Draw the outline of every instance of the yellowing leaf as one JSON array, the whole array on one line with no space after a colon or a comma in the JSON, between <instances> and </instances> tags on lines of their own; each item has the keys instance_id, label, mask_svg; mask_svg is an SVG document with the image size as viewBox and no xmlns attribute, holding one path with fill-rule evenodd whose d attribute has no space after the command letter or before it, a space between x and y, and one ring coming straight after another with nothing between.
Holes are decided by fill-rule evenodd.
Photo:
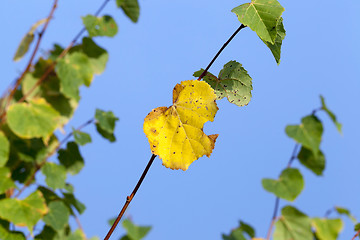
<instances>
[{"instance_id":1,"label":"yellowing leaf","mask_svg":"<svg viewBox=\"0 0 360 240\"><path fill-rule=\"evenodd\" d=\"M208 121L213 121L218 109L215 101L216 97L214 91L207 83L195 80L188 80L176 85L173 91L173 105L169 107L159 107L151 111L146 117L144 121L144 131L149 141L152 153L158 155L163 161L163 166L173 169L178 169L187 170L191 163L204 155L210 156L215 145L217 134L208 136L203 131L203 125Z\"/></svg>"}]
</instances>

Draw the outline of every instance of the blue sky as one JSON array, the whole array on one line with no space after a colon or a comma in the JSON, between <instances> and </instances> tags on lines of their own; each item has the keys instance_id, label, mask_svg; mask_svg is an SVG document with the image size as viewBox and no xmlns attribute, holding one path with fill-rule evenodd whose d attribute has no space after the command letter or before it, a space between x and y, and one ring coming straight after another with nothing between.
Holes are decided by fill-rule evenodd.
<instances>
[{"instance_id":1,"label":"blue sky","mask_svg":"<svg viewBox=\"0 0 360 240\"><path fill-rule=\"evenodd\" d=\"M224 64L231 60L240 61L253 79L253 98L248 106L240 108L223 100L218 102L219 110L213 123L206 123L204 129L207 134L220 134L211 158L204 157L194 162L186 172L167 169L161 165L161 160L156 159L127 213L137 224L152 225L153 229L146 239L206 239L211 240L220 239L222 233L229 233L241 219L256 228L258 237L265 237L273 211L275 197L261 188L261 179L265 177L276 178L287 163L295 143L285 135L284 129L287 124L298 124L301 118L320 106L320 93L325 97L328 107L335 112L343 126L343 136L339 135L329 118L323 113L318 114L325 127L321 148L326 156L327 164L323 177L317 177L296 162L293 167L299 167L305 178L305 188L300 196L292 203L281 201L281 207L290 204L311 216L323 216L327 210L335 205L347 207L360 219L360 195L358 191L360 162L359 142L360 134L358 105L360 101L360 48L358 42L360 35L360 4L358 0L342 1L279 1L286 9L283 15L287 35L283 43L281 63L278 67L270 52L254 32L247 28L241 31L225 50L209 71L216 75ZM140 0L141 11L138 24L132 24L115 5L115 1L110 2L102 13L113 15L119 26L119 34L113 38L95 38L96 42L109 51L110 57L106 71L95 79L91 87L81 89L82 98L78 110L66 130L80 125L92 117L96 108L113 111L119 118L116 129L117 142L110 144L99 136L92 125L84 130L92 135L93 143L80 148L87 164L82 172L69 180L75 187L78 198L87 205L87 210L80 218L87 235L104 237L108 229L107 220L117 215L127 196L131 192L151 155L148 142L142 130L143 119L152 108L171 105L173 87L181 81L191 79L193 72L205 67L223 44L240 24L231 9L247 1ZM17 63L12 62L12 58L21 39L33 23L47 16L52 2L39 0L19 2L6 0L0 2L0 17L2 21L2 51L0 62L3 75L0 85L2 90L21 73L29 56ZM45 35L40 49L47 51L54 42L66 46L82 27L81 16L94 12L103 1L60 1L54 17ZM353 227L350 221L345 220L345 227L340 239L352 239ZM113 239L117 239L124 231L121 227L115 231Z\"/></svg>"}]
</instances>

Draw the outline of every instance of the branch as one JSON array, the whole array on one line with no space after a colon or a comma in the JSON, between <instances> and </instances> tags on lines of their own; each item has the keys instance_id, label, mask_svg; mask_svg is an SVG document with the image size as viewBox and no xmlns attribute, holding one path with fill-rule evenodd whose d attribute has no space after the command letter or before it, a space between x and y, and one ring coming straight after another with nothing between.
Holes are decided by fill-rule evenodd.
<instances>
[{"instance_id":1,"label":"branch","mask_svg":"<svg viewBox=\"0 0 360 240\"><path fill-rule=\"evenodd\" d=\"M271 222L267 233L266 240L269 240L272 232L273 227L275 223L277 217L277 213L278 211L280 198L278 197L276 197L274 209L273 216L271 220ZM295 144L293 151L288 163L287 168L290 168L293 161L297 158L297 154L299 146L299 144Z\"/></svg>"},{"instance_id":2,"label":"branch","mask_svg":"<svg viewBox=\"0 0 360 240\"><path fill-rule=\"evenodd\" d=\"M30 69L32 65L32 63L38 50L43 36L47 28L57 6L57 4L58 0L54 0L54 2L50 12L42 29L37 40L37 42L31 56L25 69L22 73L20 77L16 80L14 87L11 89L6 101L6 103L4 106L4 112L5 112L18 87L19 87L27 72L29 72Z\"/></svg>"},{"instance_id":3,"label":"branch","mask_svg":"<svg viewBox=\"0 0 360 240\"><path fill-rule=\"evenodd\" d=\"M34 179L36 174L47 161L50 156L51 156L58 151L63 144L73 135L73 131L71 131L58 145L54 150L47 155L44 161L39 164L35 166L35 169L32 174L25 183L19 191L15 196L15 198L19 197L22 192L29 186ZM89 120L77 128L78 131L95 121L94 119L91 119Z\"/></svg>"},{"instance_id":4,"label":"branch","mask_svg":"<svg viewBox=\"0 0 360 240\"><path fill-rule=\"evenodd\" d=\"M359 229L352 239L353 240L355 240L356 237L359 236L360 232L360 229Z\"/></svg>"},{"instance_id":5,"label":"branch","mask_svg":"<svg viewBox=\"0 0 360 240\"><path fill-rule=\"evenodd\" d=\"M246 27L245 25L241 24L241 25L231 36L224 44L217 53L208 65L203 72L199 77L198 80L200 80L204 77L211 66L215 61L217 58L226 47L232 40L237 34L240 30Z\"/></svg>"},{"instance_id":6,"label":"branch","mask_svg":"<svg viewBox=\"0 0 360 240\"><path fill-rule=\"evenodd\" d=\"M108 240L112 234L115 229L117 225L121 219L127 208L134 197L141 184L144 179L156 156L157 155L153 154L150 159L138 182L131 194L129 197L128 195L125 203L118 216L104 239L104 240Z\"/></svg>"}]
</instances>

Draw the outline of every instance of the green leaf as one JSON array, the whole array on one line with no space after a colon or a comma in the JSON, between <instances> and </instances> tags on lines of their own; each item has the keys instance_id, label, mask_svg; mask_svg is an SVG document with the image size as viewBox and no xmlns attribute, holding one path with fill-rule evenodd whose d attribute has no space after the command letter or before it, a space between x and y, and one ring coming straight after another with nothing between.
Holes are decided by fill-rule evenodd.
<instances>
[{"instance_id":1,"label":"green leaf","mask_svg":"<svg viewBox=\"0 0 360 240\"><path fill-rule=\"evenodd\" d=\"M279 20L284 10L284 9L277 0L252 0L251 3L246 3L232 9L232 12L236 14L240 22L246 26L249 26L252 30L256 32L259 37L263 40L274 44L276 37L276 27Z\"/></svg>"},{"instance_id":2,"label":"green leaf","mask_svg":"<svg viewBox=\"0 0 360 240\"><path fill-rule=\"evenodd\" d=\"M44 216L43 220L47 225L52 227L54 230L58 231L64 228L68 223L70 213L67 206L62 202L60 201L53 201L48 205L49 209L49 210L48 214Z\"/></svg>"},{"instance_id":3,"label":"green leaf","mask_svg":"<svg viewBox=\"0 0 360 240\"><path fill-rule=\"evenodd\" d=\"M280 18L277 24L276 29L276 37L274 43L269 42L262 40L269 48L271 51L278 65L280 64L281 51L282 41L284 40L286 33L286 32L283 25L283 18Z\"/></svg>"},{"instance_id":4,"label":"green leaf","mask_svg":"<svg viewBox=\"0 0 360 240\"><path fill-rule=\"evenodd\" d=\"M128 236L133 240L139 240L145 237L151 229L151 227L149 226L138 226L134 224L133 223L133 222L128 219L125 219L122 224L125 229L126 229L127 233Z\"/></svg>"},{"instance_id":5,"label":"green leaf","mask_svg":"<svg viewBox=\"0 0 360 240\"><path fill-rule=\"evenodd\" d=\"M60 80L60 86L61 84L60 90L64 95L77 101L81 100L80 99L79 92L79 87L83 84L89 87L93 78L93 72L92 65L88 57L84 53L78 52L73 52L75 53L67 54L63 59L59 59L55 69L58 76Z\"/></svg>"},{"instance_id":6,"label":"green leaf","mask_svg":"<svg viewBox=\"0 0 360 240\"><path fill-rule=\"evenodd\" d=\"M119 120L113 113L114 112L108 111L106 112L102 110L98 109L96 109L95 118L100 128L109 133L113 133L115 128L115 122Z\"/></svg>"},{"instance_id":7,"label":"green leaf","mask_svg":"<svg viewBox=\"0 0 360 240\"><path fill-rule=\"evenodd\" d=\"M86 240L86 237L85 236L80 229L78 229L76 230L70 234L66 240Z\"/></svg>"},{"instance_id":8,"label":"green leaf","mask_svg":"<svg viewBox=\"0 0 360 240\"><path fill-rule=\"evenodd\" d=\"M58 158L60 162L66 169L70 174L74 175L79 173L83 167L84 165L84 161L80 153L78 146L75 142L68 142L67 144L67 148L65 149L60 149L58 152Z\"/></svg>"},{"instance_id":9,"label":"green leaf","mask_svg":"<svg viewBox=\"0 0 360 240\"><path fill-rule=\"evenodd\" d=\"M10 144L7 138L3 132L1 130L0 132L0 167L4 166L8 160L9 156L10 148Z\"/></svg>"},{"instance_id":10,"label":"green leaf","mask_svg":"<svg viewBox=\"0 0 360 240\"><path fill-rule=\"evenodd\" d=\"M11 231L7 229L0 225L0 239L5 240L26 240L26 239L25 235L21 232L15 231Z\"/></svg>"},{"instance_id":11,"label":"green leaf","mask_svg":"<svg viewBox=\"0 0 360 240\"><path fill-rule=\"evenodd\" d=\"M63 188L65 187L66 175L66 170L64 166L55 164L56 163L48 162L41 168L41 171L46 177L45 181L48 186L53 189Z\"/></svg>"},{"instance_id":12,"label":"green leaf","mask_svg":"<svg viewBox=\"0 0 360 240\"><path fill-rule=\"evenodd\" d=\"M226 64L220 72L218 78L210 73L208 73L204 76L203 80L209 84L214 90L218 100L227 97L228 101L237 105L238 106L244 106L248 104L251 100L252 80L245 69L243 68L241 64L235 61L231 61ZM203 70L203 69L194 73L194 77L198 77L202 74Z\"/></svg>"},{"instance_id":13,"label":"green leaf","mask_svg":"<svg viewBox=\"0 0 360 240\"><path fill-rule=\"evenodd\" d=\"M222 236L223 240L246 240L245 236L243 235L243 231L239 229L234 229L236 230L231 231L230 235L228 235L222 234Z\"/></svg>"},{"instance_id":14,"label":"green leaf","mask_svg":"<svg viewBox=\"0 0 360 240\"><path fill-rule=\"evenodd\" d=\"M240 224L239 229L243 230L242 231L248 235L250 236L248 237L254 238L256 234L255 235L255 231L253 227L249 225L242 221L240 221Z\"/></svg>"},{"instance_id":15,"label":"green leaf","mask_svg":"<svg viewBox=\"0 0 360 240\"><path fill-rule=\"evenodd\" d=\"M317 238L320 240L336 240L343 227L343 223L341 219L329 219L313 218L312 221L312 225L315 229L315 233Z\"/></svg>"},{"instance_id":16,"label":"green leaf","mask_svg":"<svg viewBox=\"0 0 360 240\"><path fill-rule=\"evenodd\" d=\"M354 231L359 231L360 229L360 223L357 223L354 227Z\"/></svg>"},{"instance_id":17,"label":"green leaf","mask_svg":"<svg viewBox=\"0 0 360 240\"><path fill-rule=\"evenodd\" d=\"M280 240L313 240L313 234L311 228L311 222L308 216L301 212L295 208L290 206L285 206L280 213L282 213L278 220L275 224L275 230L273 235L273 239Z\"/></svg>"},{"instance_id":18,"label":"green leaf","mask_svg":"<svg viewBox=\"0 0 360 240\"><path fill-rule=\"evenodd\" d=\"M275 194L276 196L289 201L294 201L296 198L301 192L304 186L304 181L302 176L299 170L294 168L285 168L287 169L283 170L278 180L270 179L263 179L262 182L263 188L268 191Z\"/></svg>"},{"instance_id":19,"label":"green leaf","mask_svg":"<svg viewBox=\"0 0 360 240\"><path fill-rule=\"evenodd\" d=\"M7 190L11 188L15 188L16 186L12 180L11 177L11 173L9 169L5 167L0 167L0 194L5 193Z\"/></svg>"},{"instance_id":20,"label":"green leaf","mask_svg":"<svg viewBox=\"0 0 360 240\"><path fill-rule=\"evenodd\" d=\"M17 135L22 138L28 139L33 138L41 137L46 141L56 129L59 123L60 116L58 112L51 107L43 98L31 100L29 103L17 103L10 106L7 112L7 122L11 130Z\"/></svg>"},{"instance_id":21,"label":"green leaf","mask_svg":"<svg viewBox=\"0 0 360 240\"><path fill-rule=\"evenodd\" d=\"M70 193L63 193L64 199L63 198L64 202L70 207L70 210L72 205L81 215L85 210L86 208L84 204L79 201L79 200L75 198L74 194Z\"/></svg>"},{"instance_id":22,"label":"green leaf","mask_svg":"<svg viewBox=\"0 0 360 240\"><path fill-rule=\"evenodd\" d=\"M84 17L82 17L83 23L88 32L90 37L101 36L106 36L111 37L115 36L118 31L118 27L115 21L111 16L107 15L101 17L97 17L92 15L87 15Z\"/></svg>"},{"instance_id":23,"label":"green leaf","mask_svg":"<svg viewBox=\"0 0 360 240\"><path fill-rule=\"evenodd\" d=\"M325 158L321 150L316 156L315 156L312 151L302 146L302 147L297 157L299 160L301 164L302 164L317 175L321 176L325 168Z\"/></svg>"},{"instance_id":24,"label":"green leaf","mask_svg":"<svg viewBox=\"0 0 360 240\"><path fill-rule=\"evenodd\" d=\"M73 128L73 133L76 144L77 142L78 144L83 146L84 145L91 142L92 140L91 141L91 136L88 134L84 132L82 132Z\"/></svg>"},{"instance_id":25,"label":"green leaf","mask_svg":"<svg viewBox=\"0 0 360 240\"><path fill-rule=\"evenodd\" d=\"M354 224L358 221L356 219L351 213L348 209L342 207L336 206L335 205L335 209L337 213L341 215L345 215L350 218L350 219Z\"/></svg>"},{"instance_id":26,"label":"green leaf","mask_svg":"<svg viewBox=\"0 0 360 240\"><path fill-rule=\"evenodd\" d=\"M140 10L139 7L138 0L116 0L117 7L121 7L124 12L133 22L137 22L139 17Z\"/></svg>"},{"instance_id":27,"label":"green leaf","mask_svg":"<svg viewBox=\"0 0 360 240\"><path fill-rule=\"evenodd\" d=\"M304 146L309 149L311 149L316 157L319 152L319 146L321 142L321 135L322 137L323 127L321 121L316 117L312 115L310 115L305 117L300 121L303 122L299 125L288 125L285 130L288 136Z\"/></svg>"},{"instance_id":28,"label":"green leaf","mask_svg":"<svg viewBox=\"0 0 360 240\"><path fill-rule=\"evenodd\" d=\"M54 239L56 235L56 231L55 231L50 227L46 225L45 225L43 229L39 234L35 236L34 240L52 240Z\"/></svg>"},{"instance_id":29,"label":"green leaf","mask_svg":"<svg viewBox=\"0 0 360 240\"><path fill-rule=\"evenodd\" d=\"M19 60L27 53L30 46L34 39L34 33L38 27L45 23L47 19L43 19L38 21L31 27L31 28L28 33L24 36L20 43L13 59L14 61L18 61Z\"/></svg>"},{"instance_id":30,"label":"green leaf","mask_svg":"<svg viewBox=\"0 0 360 240\"><path fill-rule=\"evenodd\" d=\"M105 69L107 61L108 61L109 55L106 50L98 46L91 38L85 37L84 37L82 41L82 49L83 53L87 55L89 59L90 63L95 74L101 74Z\"/></svg>"},{"instance_id":31,"label":"green leaf","mask_svg":"<svg viewBox=\"0 0 360 240\"><path fill-rule=\"evenodd\" d=\"M342 124L338 122L336 117L334 113L328 109L325 103L325 101L324 97L320 95L322 105L321 110L324 110L328 115L336 126L336 127L340 134L341 132L342 134Z\"/></svg>"},{"instance_id":32,"label":"green leaf","mask_svg":"<svg viewBox=\"0 0 360 240\"><path fill-rule=\"evenodd\" d=\"M103 138L107 139L111 142L115 142L116 140L116 138L114 134L113 133L109 133L101 128L99 124L97 122L96 127L96 128L98 132Z\"/></svg>"},{"instance_id":33,"label":"green leaf","mask_svg":"<svg viewBox=\"0 0 360 240\"><path fill-rule=\"evenodd\" d=\"M39 186L37 189L41 192L45 200L47 205L48 205L53 201L57 201L62 199L52 190L42 186Z\"/></svg>"},{"instance_id":34,"label":"green leaf","mask_svg":"<svg viewBox=\"0 0 360 240\"><path fill-rule=\"evenodd\" d=\"M30 232L31 232L36 223L48 212L48 208L45 204L45 200L42 195L40 191L35 191L23 200L12 198L0 199L0 218L5 219L9 221L18 226L27 226Z\"/></svg>"}]
</instances>

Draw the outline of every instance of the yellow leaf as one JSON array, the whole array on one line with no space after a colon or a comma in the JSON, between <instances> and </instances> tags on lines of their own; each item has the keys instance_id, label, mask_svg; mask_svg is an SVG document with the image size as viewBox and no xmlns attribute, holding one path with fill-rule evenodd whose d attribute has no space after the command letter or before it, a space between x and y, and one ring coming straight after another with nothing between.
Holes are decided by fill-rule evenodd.
<instances>
[{"instance_id":1,"label":"yellow leaf","mask_svg":"<svg viewBox=\"0 0 360 240\"><path fill-rule=\"evenodd\" d=\"M187 170L191 163L204 155L210 156L215 145L217 134L208 136L203 131L203 125L208 121L213 121L218 109L215 101L216 97L213 89L206 82L194 80L188 80L176 85L173 91L173 105L169 107L159 107L151 111L146 117L144 121L144 131L149 141L152 153L159 156L162 160L164 166L173 169L178 169Z\"/></svg>"}]
</instances>

